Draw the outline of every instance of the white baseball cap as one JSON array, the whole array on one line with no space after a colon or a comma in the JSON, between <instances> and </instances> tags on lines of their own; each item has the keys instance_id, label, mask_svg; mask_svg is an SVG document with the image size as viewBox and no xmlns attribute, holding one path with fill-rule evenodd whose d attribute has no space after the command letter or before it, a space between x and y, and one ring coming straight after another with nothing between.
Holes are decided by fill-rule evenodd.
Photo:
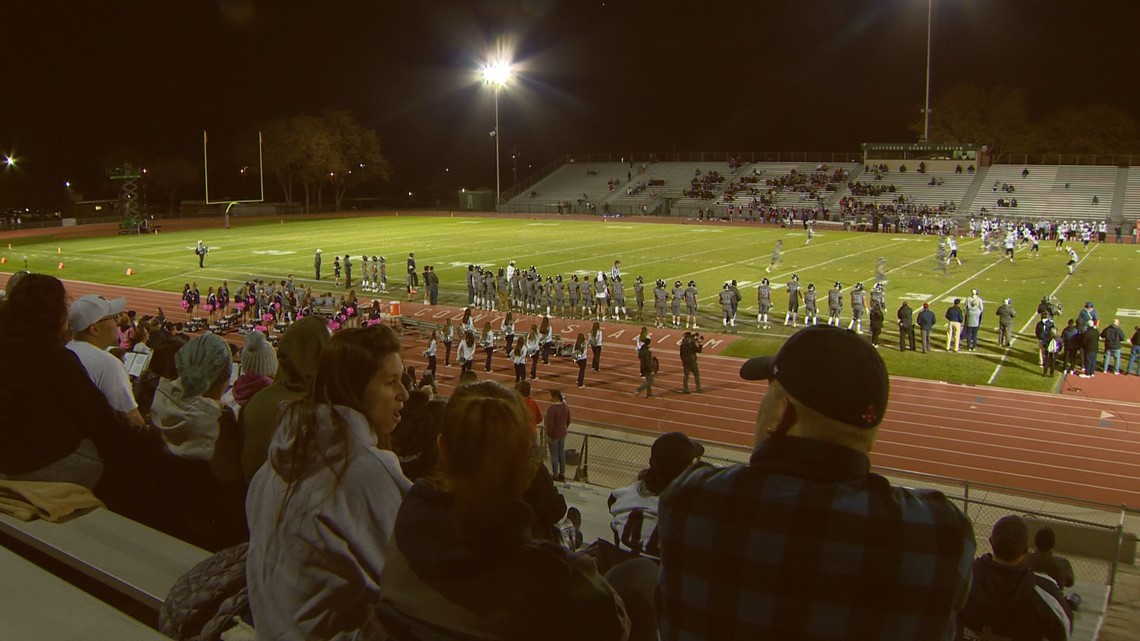
<instances>
[{"instance_id":1,"label":"white baseball cap","mask_svg":"<svg viewBox=\"0 0 1140 641\"><path fill-rule=\"evenodd\" d=\"M126 298L118 298L110 300L98 295L89 294L81 297L72 303L68 313L69 329L74 334L85 330L104 318L122 313L126 307Z\"/></svg>"}]
</instances>

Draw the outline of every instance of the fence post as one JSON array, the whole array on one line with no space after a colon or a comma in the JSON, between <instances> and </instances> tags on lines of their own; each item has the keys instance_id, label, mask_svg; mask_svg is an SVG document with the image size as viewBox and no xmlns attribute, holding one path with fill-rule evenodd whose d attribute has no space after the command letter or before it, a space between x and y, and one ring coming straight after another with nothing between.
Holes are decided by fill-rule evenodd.
<instances>
[{"instance_id":1,"label":"fence post","mask_svg":"<svg viewBox=\"0 0 1140 641\"><path fill-rule=\"evenodd\" d=\"M963 512L969 518L969 482L965 480L964 485Z\"/></svg>"},{"instance_id":2,"label":"fence post","mask_svg":"<svg viewBox=\"0 0 1140 641\"><path fill-rule=\"evenodd\" d=\"M1108 582L1110 589L1110 602L1115 585L1115 577L1119 561L1120 551L1122 544L1126 513L1126 506L1122 506L1120 522L1116 528L1116 543L1112 560L1110 564Z\"/></svg>"},{"instance_id":3,"label":"fence post","mask_svg":"<svg viewBox=\"0 0 1140 641\"><path fill-rule=\"evenodd\" d=\"M583 436L583 441L579 464L575 472L574 481L589 483L588 472L588 456L589 434Z\"/></svg>"}]
</instances>

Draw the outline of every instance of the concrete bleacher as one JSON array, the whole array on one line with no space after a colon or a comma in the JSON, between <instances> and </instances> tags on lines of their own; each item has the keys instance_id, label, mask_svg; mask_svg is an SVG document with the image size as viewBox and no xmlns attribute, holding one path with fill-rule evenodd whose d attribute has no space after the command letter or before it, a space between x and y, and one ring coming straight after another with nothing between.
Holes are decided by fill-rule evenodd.
<instances>
[{"instance_id":1,"label":"concrete bleacher","mask_svg":"<svg viewBox=\"0 0 1140 641\"><path fill-rule=\"evenodd\" d=\"M1068 219L1106 220L1113 204L1117 173L1116 167L1105 167L1063 166L1058 168L1041 216ZM1097 205L1092 204L1094 196L1099 200ZM1038 168L1034 167L1029 170L1034 173Z\"/></svg>"},{"instance_id":2,"label":"concrete bleacher","mask_svg":"<svg viewBox=\"0 0 1140 641\"><path fill-rule=\"evenodd\" d=\"M1045 215L1047 202L1058 172L1058 167L1046 166L1035 166L1030 169L1030 175L1023 179L1021 173L1025 167L1012 165L995 165L990 167L986 179L989 184L982 185L971 207L970 214L978 214L983 207L992 215L1012 216L1026 218L1033 218ZM999 198L1014 199L1018 200L1018 207L998 207L997 202ZM1015 191L1011 193L1001 190L1001 183L1006 183L1014 187Z\"/></svg>"},{"instance_id":3,"label":"concrete bleacher","mask_svg":"<svg viewBox=\"0 0 1140 641\"><path fill-rule=\"evenodd\" d=\"M1140 220L1140 170L1129 168L1128 175L1125 184L1123 205L1122 210L1124 220L1134 222Z\"/></svg>"},{"instance_id":4,"label":"concrete bleacher","mask_svg":"<svg viewBox=\"0 0 1140 641\"><path fill-rule=\"evenodd\" d=\"M961 205L971 184L975 181L975 176L968 174L956 174L952 172L931 172L919 173L914 170L902 173L892 172L884 174L881 181L874 181L874 172L867 172L856 180L865 183L879 182L883 185L895 185L896 193L885 193L875 197L865 196L854 196L861 201L867 203L889 203L897 200L899 196L906 196L912 204L934 206L950 203ZM942 180L944 184L933 186L929 184L932 178ZM989 207L992 211L996 204Z\"/></svg>"},{"instance_id":5,"label":"concrete bleacher","mask_svg":"<svg viewBox=\"0 0 1140 641\"><path fill-rule=\"evenodd\" d=\"M621 213L636 213L644 203L650 211L654 208L656 202L663 198L677 199L681 201L706 202L702 200L684 196L684 191L689 189L698 168L703 176L711 171L717 171L728 180L731 173L727 162L670 162L646 164L645 173L639 173L641 165L637 165L631 170L634 175L631 183L626 183L606 199L612 210ZM639 194L633 195L626 195L626 187L643 182L647 184L650 179L666 181L663 186L648 187Z\"/></svg>"},{"instance_id":6,"label":"concrete bleacher","mask_svg":"<svg viewBox=\"0 0 1140 641\"><path fill-rule=\"evenodd\" d=\"M636 169L631 170L628 163L616 162L597 162L567 163L502 206L502 211L536 212L541 213L558 213L560 204L570 203L571 209L562 213L592 213L578 201L585 195L587 200L597 205L600 214L603 201L610 196L609 181L617 179L621 183L613 191L623 193L627 182L627 173Z\"/></svg>"}]
</instances>

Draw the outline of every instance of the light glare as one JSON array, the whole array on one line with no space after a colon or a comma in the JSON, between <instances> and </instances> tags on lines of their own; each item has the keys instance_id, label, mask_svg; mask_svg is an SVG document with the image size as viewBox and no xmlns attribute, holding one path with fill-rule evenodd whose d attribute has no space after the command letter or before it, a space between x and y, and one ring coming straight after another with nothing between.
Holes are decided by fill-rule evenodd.
<instances>
[{"instance_id":1,"label":"light glare","mask_svg":"<svg viewBox=\"0 0 1140 641\"><path fill-rule=\"evenodd\" d=\"M510 63L500 60L483 66L482 75L485 82L489 84L500 86L505 86L512 76L512 67Z\"/></svg>"}]
</instances>

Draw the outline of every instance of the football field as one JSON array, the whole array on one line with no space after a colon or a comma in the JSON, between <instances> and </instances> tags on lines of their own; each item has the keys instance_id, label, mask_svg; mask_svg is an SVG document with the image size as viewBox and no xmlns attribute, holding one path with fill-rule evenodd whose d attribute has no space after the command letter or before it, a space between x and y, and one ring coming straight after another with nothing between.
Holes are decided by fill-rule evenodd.
<instances>
[{"instance_id":1,"label":"football field","mask_svg":"<svg viewBox=\"0 0 1140 641\"><path fill-rule=\"evenodd\" d=\"M334 219L241 221L228 230L212 219L195 231L164 231L159 234L66 239L5 239L0 252L7 260L0 270L13 271L23 267L65 278L179 292L185 283L196 281L202 292L226 279L232 288L247 279L283 279L289 274L318 293L336 292L331 279L333 256L352 255L356 285L360 279L360 257L386 256L390 289L402 292L406 257L414 251L419 271L431 264L441 279L441 304L461 306L466 303L465 274L470 263L494 270L512 260L523 269L534 265L542 276L590 277L620 260L629 307L633 307L633 278L643 276L649 301L646 319L651 322L653 282L695 281L699 289L702 331L713 333L722 327L717 295L725 281L736 279L744 299L738 312L739 338L723 353L742 356L774 352L793 329L782 325L788 297L783 286L796 273L803 287L815 283L825 323L827 290L840 281L844 290L844 326L849 318L849 291L859 281L870 291L880 259L885 259L887 311L880 351L893 375L1051 392L1058 380L1041 376L1032 332L1041 296L1054 295L1063 303L1062 319L1073 318L1087 300L1095 303L1103 324L1119 317L1127 336L1140 321L1140 249L1131 244L1091 243L1087 251L1075 242L1081 260L1074 275L1067 274L1067 254L1055 250L1053 241L1042 241L1040 257L1028 256L1028 245L1020 247L1013 262L981 250L979 239L960 238L960 266L952 262L946 275L935 263L936 237L819 230L809 246L803 229L767 225L669 224L628 219L565 220L554 217L358 216ZM945 353L944 314L953 298L964 298L976 287L986 304L977 352ZM933 353L899 352L895 313L904 298L917 311L929 301L939 321L932 338ZM998 348L996 310L1004 298L1012 298L1017 336L1011 348ZM771 280L773 305L770 331L756 328L756 286L765 275ZM211 249L201 270L193 249L199 238ZM322 249L324 281L314 281L313 254ZM782 261L766 274L776 240L783 240Z\"/></svg>"}]
</instances>

